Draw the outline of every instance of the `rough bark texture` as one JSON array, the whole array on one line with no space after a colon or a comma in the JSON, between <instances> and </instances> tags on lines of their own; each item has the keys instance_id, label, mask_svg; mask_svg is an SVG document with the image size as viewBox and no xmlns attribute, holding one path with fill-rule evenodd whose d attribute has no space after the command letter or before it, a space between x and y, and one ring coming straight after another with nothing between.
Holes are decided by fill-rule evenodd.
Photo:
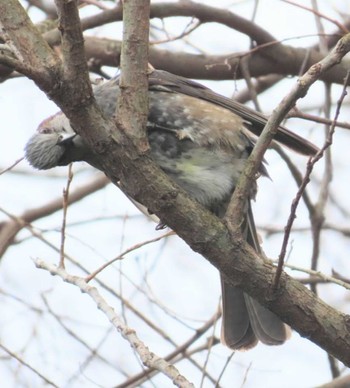
<instances>
[{"instance_id":1,"label":"rough bark texture","mask_svg":"<svg viewBox=\"0 0 350 388\"><path fill-rule=\"evenodd\" d=\"M275 271L271 262L262 259L237 235L229 231L227 227L214 216L194 202L181 190L172 183L167 178L152 161L145 152L140 152L126 131L118 131L113 123L102 118L92 96L88 79L87 68L84 64L83 40L81 34L77 12L71 7L76 3L68 1L58 1L66 18L61 19L62 44L64 55L64 62L63 66L29 22L22 10L20 19L12 19L19 11L19 4L13 0L0 0L0 17L6 33L20 54L23 67L22 71L31 78L55 101L71 120L74 128L100 156L104 170L113 183L120 182L130 195L144 204L174 230L196 251L200 253L225 275L229 282L239 287L272 310L301 334L317 344L350 367L350 324L349 317L338 312L323 302L300 283L282 272L279 290L273 293L270 287ZM300 65L281 55L280 47L276 53L266 53L258 58L265 63L269 72L275 72L282 68L284 73L295 71ZM203 66L196 64L196 74L198 78L213 78L217 77ZM342 77L344 67L340 66L324 76L333 81ZM252 76L266 72L257 59L251 67ZM227 67L227 73L222 78L232 76L232 69L223 64L220 68L220 73ZM26 37L24 44L21 37L24 33ZM176 53L177 63L181 57ZM276 54L279 60L275 64ZM301 54L299 61L305 58ZM185 75L194 75L188 71ZM314 61L320 54L315 54ZM298 58L294 51L293 57ZM182 9L186 9L184 2ZM115 51L111 55L116 56Z\"/></svg>"}]
</instances>

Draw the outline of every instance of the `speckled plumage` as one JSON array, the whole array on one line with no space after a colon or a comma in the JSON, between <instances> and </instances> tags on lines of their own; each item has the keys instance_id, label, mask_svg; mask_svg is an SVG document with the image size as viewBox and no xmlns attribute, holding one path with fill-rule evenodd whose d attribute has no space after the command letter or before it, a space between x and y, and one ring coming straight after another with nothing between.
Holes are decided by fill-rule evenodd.
<instances>
[{"instance_id":1,"label":"speckled plumage","mask_svg":"<svg viewBox=\"0 0 350 388\"><path fill-rule=\"evenodd\" d=\"M152 157L166 173L195 199L214 213L221 217L225 214L226 208L245 163L253 147L253 139L251 133L259 134L266 122L266 117L238 103L219 95L199 84L163 71L153 71L149 77L149 112L147 129ZM222 338L224 343L234 349L247 349L255 345L258 340L270 345L282 344L288 336L288 329L274 314L264 308L243 292L232 287L222 278L223 310L223 321ZM26 158L33 167L40 169L47 169L77 161L86 161L96 168L100 168L98 160L79 135L76 135L65 115L61 112L41 122L37 132L28 142L25 149ZM118 78L95 86L94 93L97 103L106 117L111 117L115 114L117 98L119 94ZM275 139L303 154L314 155L318 149L310 143L281 126ZM247 200L247 218L242 221L248 242L259 252L260 249L250 208L249 200ZM254 198L257 189L254 185L249 198ZM259 174L266 175L265 167L261 165Z\"/></svg>"}]
</instances>

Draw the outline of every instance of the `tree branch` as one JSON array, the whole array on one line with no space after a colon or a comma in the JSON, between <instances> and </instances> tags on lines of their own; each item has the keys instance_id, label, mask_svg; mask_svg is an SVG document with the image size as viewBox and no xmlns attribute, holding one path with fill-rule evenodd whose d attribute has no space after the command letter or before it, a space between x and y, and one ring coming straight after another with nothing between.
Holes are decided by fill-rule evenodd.
<instances>
[{"instance_id":1,"label":"tree branch","mask_svg":"<svg viewBox=\"0 0 350 388\"><path fill-rule=\"evenodd\" d=\"M347 34L341 39L333 50L322 60L310 68L298 81L287 96L285 97L271 115L252 152L247 162L247 165L237 186L234 193L233 198L228 210L230 214L230 219L237 220L241 220L243 215L242 212L244 208L242 201L249 196L250 188L261 164L265 153L278 130L278 127L291 109L293 108L297 100L304 97L311 85L319 79L321 75L340 62L345 55L350 51L350 34Z\"/></svg>"},{"instance_id":2,"label":"tree branch","mask_svg":"<svg viewBox=\"0 0 350 388\"><path fill-rule=\"evenodd\" d=\"M142 4L131 1L125 2L123 8L123 39L121 61L120 94L118 99L117 110L116 114L118 127L129 132L133 138L135 143L140 147L140 151L145 151L149 148L145 130L147 122L148 112L148 79L147 75L148 69L149 23L150 4L148 0L144 0Z\"/></svg>"},{"instance_id":3,"label":"tree branch","mask_svg":"<svg viewBox=\"0 0 350 388\"><path fill-rule=\"evenodd\" d=\"M167 3L151 4L151 15L155 18L165 18L174 16L183 17L189 16L197 18L203 22L216 22L246 34L260 45L251 52L235 53L230 53L223 55L200 55L150 48L150 61L155 68L162 69L187 77L199 79L226 80L239 79L243 78L239 65L242 56L249 55L249 72L253 78L273 73L283 75L299 75L300 69L306 58L305 67L309 67L323 58L316 48L297 48L284 45L266 31L250 21L225 10L204 5L199 3L189 2L180 2L174 3ZM101 66L120 66L121 42L108 39L104 39L88 36L85 40L86 58L98 60ZM82 29L84 30L104 24L121 20L122 16L121 6L118 6L82 20ZM325 74L319 79L329 82L342 84L349 65L347 60ZM60 45L60 35L57 28L43 34L50 45ZM6 71L0 75L5 75L9 71ZM19 69L22 73L29 75Z\"/></svg>"},{"instance_id":4,"label":"tree branch","mask_svg":"<svg viewBox=\"0 0 350 388\"><path fill-rule=\"evenodd\" d=\"M135 331L123 323L122 319L116 314L114 310L103 298L98 291L96 287L91 286L82 278L68 274L63 268L52 265L36 259L35 264L38 268L44 269L50 272L50 274L59 276L66 282L75 285L83 292L90 296L96 304L97 307L104 313L111 323L132 346L135 351L137 352L145 366L159 370L171 379L176 386L187 388L193 388L193 385L172 365L149 350L145 344L139 339Z\"/></svg>"},{"instance_id":5,"label":"tree branch","mask_svg":"<svg viewBox=\"0 0 350 388\"><path fill-rule=\"evenodd\" d=\"M21 61L22 65L18 70L29 76L41 87L45 85L46 89L53 88L52 82L59 71L60 64L59 60L45 40L43 40L41 34L33 24L25 11L21 5L17 0L0 0L0 18L7 41L7 42L14 51L14 55Z\"/></svg>"},{"instance_id":6,"label":"tree branch","mask_svg":"<svg viewBox=\"0 0 350 388\"><path fill-rule=\"evenodd\" d=\"M63 206L62 197L59 197L37 208L29 209L19 216L15 217L13 215L6 213L5 209L0 208L0 211L6 214L12 220L1 222L0 225L0 259L4 255L10 245L12 244L15 237L19 232L29 224L37 220L50 215L57 211L62 209ZM68 201L68 205L72 204L99 190L104 187L109 183L108 179L102 175L98 175L97 177L88 182L84 185L72 191L69 196Z\"/></svg>"},{"instance_id":7,"label":"tree branch","mask_svg":"<svg viewBox=\"0 0 350 388\"><path fill-rule=\"evenodd\" d=\"M154 163L147 154L141 153L128 137L126 132L115 132L114 124L102 118L98 109L89 95L78 98L76 94L70 92L67 83L63 78L62 88L53 91L46 87L46 91L67 115L75 129L98 155L104 170L116 185L120 180L130 196L144 204L156 214L195 250L203 255L228 278L231 284L240 288L268 307L301 334L331 353L345 364L350 366L350 354L348 350L350 346L350 324L349 317L336 311L319 299L301 284L282 272L279 292L271 294L270 284L276 271L271 262L261 258L245 243L231 235L228 229L219 219L196 203L182 190L170 181L167 177ZM20 43L17 49L22 53L23 47ZM31 39L30 30L26 39ZM10 35L15 35L17 31L12 31ZM2 7L5 0L1 0ZM113 132L113 138L109 135ZM317 66L313 69L319 70Z\"/></svg>"}]
</instances>

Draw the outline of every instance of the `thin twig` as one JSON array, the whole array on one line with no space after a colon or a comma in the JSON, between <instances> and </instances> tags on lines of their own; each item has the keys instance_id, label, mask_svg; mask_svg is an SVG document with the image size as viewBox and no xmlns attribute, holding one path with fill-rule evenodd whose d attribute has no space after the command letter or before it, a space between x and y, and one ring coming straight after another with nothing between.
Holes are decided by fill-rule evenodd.
<instances>
[{"instance_id":1,"label":"thin twig","mask_svg":"<svg viewBox=\"0 0 350 388\"><path fill-rule=\"evenodd\" d=\"M8 167L1 171L0 170L0 175L1 175L11 170L17 165L24 160L24 157L22 157L18 159L12 164Z\"/></svg>"},{"instance_id":2,"label":"thin twig","mask_svg":"<svg viewBox=\"0 0 350 388\"><path fill-rule=\"evenodd\" d=\"M16 216L8 212L4 209L0 207L0 212L6 214L11 220L1 223L0 234L0 258L3 256L7 249L13 241L15 237L20 231L22 229L32 222L39 219L54 213L62 208L62 198L58 198L53 200L36 208L33 208L25 211L20 216ZM69 197L69 204L74 203L106 186L109 182L108 178L100 174L97 177L72 192Z\"/></svg>"},{"instance_id":3,"label":"thin twig","mask_svg":"<svg viewBox=\"0 0 350 388\"><path fill-rule=\"evenodd\" d=\"M59 267L65 268L64 267L64 259L65 255L64 251L65 243L65 233L66 227L67 215L69 200L69 189L73 178L72 165L71 163L68 168L68 175L66 187L63 190L63 206L62 204L63 214L61 230L60 256Z\"/></svg>"},{"instance_id":4,"label":"thin twig","mask_svg":"<svg viewBox=\"0 0 350 388\"><path fill-rule=\"evenodd\" d=\"M329 54L319 62L315 64L300 78L296 84L271 115L250 156L242 173L228 208L226 219L231 230L240 236L240 225L234 225L231 220L237 220L238 224L244 217L243 213L245 208L243 204L249 196L251 188L263 159L265 153L273 138L276 133L281 122L295 104L298 99L304 97L311 85L319 79L321 75L334 66L339 63L350 49L350 34L343 37Z\"/></svg>"},{"instance_id":5,"label":"thin twig","mask_svg":"<svg viewBox=\"0 0 350 388\"><path fill-rule=\"evenodd\" d=\"M215 388L218 388L219 386L220 381L223 376L225 371L229 365L233 357L236 353L234 350L227 359L220 373L220 374L217 379L215 386Z\"/></svg>"},{"instance_id":6,"label":"thin twig","mask_svg":"<svg viewBox=\"0 0 350 388\"><path fill-rule=\"evenodd\" d=\"M110 287L101 280L99 278L95 278L96 283L114 297L120 300L120 302L124 305L134 314L149 327L153 330L160 336L167 341L176 347L176 343L171 339L169 335L158 326L152 322L149 318L142 314L138 308L134 307L129 300L123 297ZM31 225L26 225L26 227L31 234L36 238L42 242L53 250L59 253L59 248L46 239L39 233L35 231ZM81 263L77 261L72 257L65 253L65 258L86 274L90 273ZM136 289L137 286L128 279ZM124 277L127 276L123 273Z\"/></svg>"},{"instance_id":7,"label":"thin twig","mask_svg":"<svg viewBox=\"0 0 350 388\"><path fill-rule=\"evenodd\" d=\"M168 37L167 39L150 41L150 45L154 45L166 43L171 42L178 40L179 40L190 34L197 29L202 25L202 21L198 21L194 22L194 18L192 18L190 22L188 24L184 29L184 31L177 35L173 37Z\"/></svg>"},{"instance_id":8,"label":"thin twig","mask_svg":"<svg viewBox=\"0 0 350 388\"><path fill-rule=\"evenodd\" d=\"M302 182L303 176L301 172L293 162L286 152L284 150L277 142L272 145L272 149L274 149L284 161L289 169L291 174L295 181L298 188L300 186ZM312 213L313 209L313 205L310 197L307 191L305 189L303 193L303 198L305 206L306 206L310 214Z\"/></svg>"},{"instance_id":9,"label":"thin twig","mask_svg":"<svg viewBox=\"0 0 350 388\"><path fill-rule=\"evenodd\" d=\"M292 5L303 9L313 13L318 16L336 25L339 29L341 31L346 34L347 33L349 32L347 28L342 24L335 19L331 18L324 14L317 11L318 10L313 9L301 4L295 3L294 1L288 0L282 0L283 2L288 3Z\"/></svg>"},{"instance_id":10,"label":"thin twig","mask_svg":"<svg viewBox=\"0 0 350 388\"><path fill-rule=\"evenodd\" d=\"M97 288L91 286L82 278L68 274L64 269L45 262L42 260L38 259L34 260L36 267L49 271L51 275L56 275L62 278L62 280L76 286L83 292L90 296L96 304L99 309L103 312L112 324L130 344L139 356L145 366L159 370L165 375L170 378L175 385L184 388L194 388L193 384L188 381L184 376L180 374L176 367L170 364L162 358L158 357L155 353L151 352L148 348L138 337L134 329L131 328L126 325L115 312L113 308L106 302L99 292Z\"/></svg>"},{"instance_id":11,"label":"thin twig","mask_svg":"<svg viewBox=\"0 0 350 388\"><path fill-rule=\"evenodd\" d=\"M287 247L291 231L292 226L296 217L296 210L306 186L310 180L311 174L316 163L320 160L327 149L331 146L334 132L335 130L335 122L339 116L341 107L344 99L347 94L346 89L349 82L350 76L350 70L347 74L344 81L344 86L340 98L337 103L337 106L333 122L331 126L325 143L318 153L312 158L310 158L307 164L306 172L302 182L296 196L292 202L290 214L285 228L285 232L279 257L275 275L273 283L273 289L275 290L278 288L279 282L283 268Z\"/></svg>"},{"instance_id":12,"label":"thin twig","mask_svg":"<svg viewBox=\"0 0 350 388\"><path fill-rule=\"evenodd\" d=\"M44 303L49 313L56 321L61 328L71 337L78 343L80 344L90 352L89 359L91 359L91 356L97 356L98 359L103 362L110 366L114 366L113 361L109 360L102 355L97 352L99 345L94 348L87 343L86 339L84 339L67 325L62 317L61 317L52 309L46 296L43 294L41 296ZM79 369L80 374L83 369L83 364L80 364ZM70 377L70 382L72 379ZM109 329L108 332L109 334Z\"/></svg>"},{"instance_id":13,"label":"thin twig","mask_svg":"<svg viewBox=\"0 0 350 388\"><path fill-rule=\"evenodd\" d=\"M138 249L149 244L153 243L168 237L176 234L172 231L170 231L160 236L142 242L134 245L126 250L116 257L110 260L88 275L85 279L87 283L91 281L98 274L107 267L112 264L116 261L123 259L125 255Z\"/></svg>"},{"instance_id":14,"label":"thin twig","mask_svg":"<svg viewBox=\"0 0 350 388\"><path fill-rule=\"evenodd\" d=\"M198 366L196 362L191 358L188 350L190 346L202 336L210 327L214 326L220 317L222 312L216 312L203 326L197 329L194 335L187 340L183 344L179 346L166 356L165 355L165 360L170 362L174 362L181 353L188 358L191 362ZM119 385L115 388L127 388L136 386L140 386L146 379L146 377L151 377L157 372L153 369L149 369L138 374L130 378L122 384ZM205 375L211 380L212 380L205 370Z\"/></svg>"},{"instance_id":15,"label":"thin twig","mask_svg":"<svg viewBox=\"0 0 350 388\"><path fill-rule=\"evenodd\" d=\"M44 376L37 370L30 365L16 354L9 349L7 347L0 343L0 348L4 351L10 356L15 359L22 365L29 369L34 373L48 384L54 387L58 388L59 386L54 383L50 380Z\"/></svg>"},{"instance_id":16,"label":"thin twig","mask_svg":"<svg viewBox=\"0 0 350 388\"><path fill-rule=\"evenodd\" d=\"M206 375L207 375L207 368L209 361L210 355L211 357L213 347L215 344L215 331L217 326L218 320L221 315L221 308L219 305L218 311L216 315L217 318L214 321L214 323L212 327L212 334L208 339L208 343L206 355L204 363L202 369L202 376L200 386L200 388L203 388Z\"/></svg>"},{"instance_id":17,"label":"thin twig","mask_svg":"<svg viewBox=\"0 0 350 388\"><path fill-rule=\"evenodd\" d=\"M284 267L311 275L315 277L317 277L327 282L336 284L348 290L350 290L350 283L347 282L332 276L327 275L319 271L303 268L290 264L284 263Z\"/></svg>"},{"instance_id":18,"label":"thin twig","mask_svg":"<svg viewBox=\"0 0 350 388\"><path fill-rule=\"evenodd\" d=\"M315 123L318 123L328 125L332 125L333 121L334 120L322 117L321 117L303 112L295 108L288 114L288 118L299 118L305 120L311 121ZM346 122L338 121L334 123L336 127L347 129L350 129L350 123Z\"/></svg>"}]
</instances>

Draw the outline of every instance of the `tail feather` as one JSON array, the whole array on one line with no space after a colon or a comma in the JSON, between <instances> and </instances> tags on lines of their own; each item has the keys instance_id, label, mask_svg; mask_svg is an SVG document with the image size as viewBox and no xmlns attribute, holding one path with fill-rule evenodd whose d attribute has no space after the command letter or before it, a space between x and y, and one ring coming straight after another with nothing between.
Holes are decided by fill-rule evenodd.
<instances>
[{"instance_id":1,"label":"tail feather","mask_svg":"<svg viewBox=\"0 0 350 388\"><path fill-rule=\"evenodd\" d=\"M265 344L270 345L279 345L285 342L290 336L290 329L277 316L239 289L228 284L221 275L223 312L221 338L223 343L233 349L242 350L246 350L255 346L260 341ZM247 218L244 227L247 241L257 252L261 252L250 204L249 202L247 212Z\"/></svg>"},{"instance_id":2,"label":"tail feather","mask_svg":"<svg viewBox=\"0 0 350 388\"><path fill-rule=\"evenodd\" d=\"M250 318L243 291L237 288L233 287L226 283L226 282L221 275L223 312L221 332L221 341L227 346L232 349L244 349L246 350L255 346L258 341L256 334L254 332L250 322Z\"/></svg>"},{"instance_id":3,"label":"tail feather","mask_svg":"<svg viewBox=\"0 0 350 388\"><path fill-rule=\"evenodd\" d=\"M288 326L283 323L278 316L277 316L272 312L264 307L252 298L246 294L244 294L244 297L248 312L249 312L250 322L253 330L259 340L265 344L270 345L278 345L284 343L289 337L289 333Z\"/></svg>"}]
</instances>

